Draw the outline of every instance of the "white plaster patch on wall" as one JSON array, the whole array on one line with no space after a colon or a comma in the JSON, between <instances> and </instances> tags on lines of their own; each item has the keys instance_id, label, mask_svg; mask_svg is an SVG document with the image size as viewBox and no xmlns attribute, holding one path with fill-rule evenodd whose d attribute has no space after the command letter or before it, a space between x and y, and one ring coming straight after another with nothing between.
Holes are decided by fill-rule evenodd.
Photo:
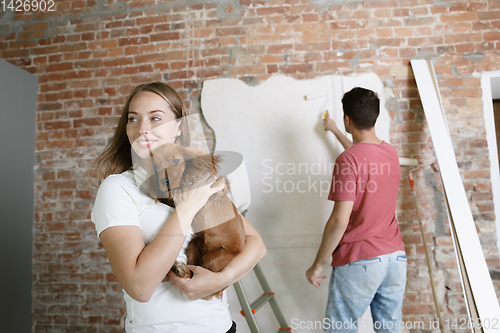
<instances>
[{"instance_id":1,"label":"white plaster patch on wall","mask_svg":"<svg viewBox=\"0 0 500 333\"><path fill-rule=\"evenodd\" d=\"M320 91L326 91L331 95L326 107L343 131L341 100L342 94L356 86L368 88L378 93L381 98L381 113L377 122L376 130L380 138L389 142L389 116L384 106L386 94L391 96L391 92L383 88L383 84L374 73L357 76L342 77L338 76L325 76L309 80L297 80L281 75L273 76L259 85L252 87L237 79L219 79L205 81L202 91L201 100L202 111L208 123L215 132L216 142L216 150L226 150L240 152L243 156L248 170L252 197L247 217L272 244L272 238L297 235L320 235L333 205L326 199L329 190L333 163L342 149L331 133L325 133L321 120L322 114L321 107L326 100L323 98L306 101L303 96Z\"/></svg>"}]
</instances>

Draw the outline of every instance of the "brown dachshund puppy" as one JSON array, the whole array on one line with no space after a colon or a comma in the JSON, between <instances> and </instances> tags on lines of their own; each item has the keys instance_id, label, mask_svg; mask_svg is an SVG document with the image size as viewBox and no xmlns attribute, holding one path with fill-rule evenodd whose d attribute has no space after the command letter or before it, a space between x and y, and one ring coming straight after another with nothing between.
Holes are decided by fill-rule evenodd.
<instances>
[{"instance_id":1,"label":"brown dachshund puppy","mask_svg":"<svg viewBox=\"0 0 500 333\"><path fill-rule=\"evenodd\" d=\"M189 243L186 251L187 259L187 264L201 266L216 273L222 270L227 264L231 260L242 251L245 243L245 232L242 219L236 208L228 197L227 183L223 190L212 195L202 209L195 215L192 225L195 235ZM220 156L205 155L192 149L173 144L166 144L156 149L154 155L154 164L157 174L153 177L147 178L151 197L157 201L161 201L168 204L178 200L182 197L182 193L197 187L202 176L207 173L217 176L221 160ZM171 269L180 277L185 278L191 277L192 273L184 263L177 261ZM221 298L225 288L203 299L209 300L213 297ZM162 196L169 199L158 199L158 193Z\"/></svg>"}]
</instances>

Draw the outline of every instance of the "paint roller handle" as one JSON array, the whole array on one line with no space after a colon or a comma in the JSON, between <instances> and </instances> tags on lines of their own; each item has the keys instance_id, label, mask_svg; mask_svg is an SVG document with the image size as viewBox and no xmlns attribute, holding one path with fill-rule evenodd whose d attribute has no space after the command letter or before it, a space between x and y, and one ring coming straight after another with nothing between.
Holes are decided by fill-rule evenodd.
<instances>
[{"instance_id":1,"label":"paint roller handle","mask_svg":"<svg viewBox=\"0 0 500 333\"><path fill-rule=\"evenodd\" d=\"M335 134L336 131L338 131L338 129L335 122L332 118L330 118L328 110L325 110L324 114L323 112L323 123L325 130L326 131L330 131Z\"/></svg>"},{"instance_id":2,"label":"paint roller handle","mask_svg":"<svg viewBox=\"0 0 500 333\"><path fill-rule=\"evenodd\" d=\"M412 192L415 192L415 189L413 176L412 171L411 173L410 171L408 176Z\"/></svg>"}]
</instances>

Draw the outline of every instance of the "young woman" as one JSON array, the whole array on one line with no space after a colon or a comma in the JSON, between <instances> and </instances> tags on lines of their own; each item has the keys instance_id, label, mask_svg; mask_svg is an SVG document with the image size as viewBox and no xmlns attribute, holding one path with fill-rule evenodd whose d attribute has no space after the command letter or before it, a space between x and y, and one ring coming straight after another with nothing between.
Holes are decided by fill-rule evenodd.
<instances>
[{"instance_id":1,"label":"young woman","mask_svg":"<svg viewBox=\"0 0 500 333\"><path fill-rule=\"evenodd\" d=\"M245 249L231 261L222 271L215 273L196 266L189 266L194 273L191 279L182 279L169 271L175 260L185 260L185 249L193 236L189 230L193 217L203 206L212 194L223 189L224 183L211 178L206 179L203 186L183 194L182 201L176 203L175 208L156 202L148 196L144 181L150 164L150 157L159 146L166 143L177 143L187 146L189 141L187 126L182 119L188 114L178 93L166 84L157 82L137 86L127 99L116 131L109 145L90 167L90 172L95 172L100 183L91 217L108 257L113 270L124 291L127 313L125 328L127 332L150 332L215 333L236 332L235 326L230 317L225 292L222 300L207 301L200 299L232 284L248 273L267 252L259 234L243 216L246 238Z\"/></svg>"}]
</instances>

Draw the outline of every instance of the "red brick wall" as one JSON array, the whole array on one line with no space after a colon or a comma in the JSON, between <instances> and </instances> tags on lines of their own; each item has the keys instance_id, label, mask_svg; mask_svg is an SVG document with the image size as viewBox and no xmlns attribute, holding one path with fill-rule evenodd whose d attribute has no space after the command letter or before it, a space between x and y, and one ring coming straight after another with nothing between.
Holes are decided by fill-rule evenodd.
<instances>
[{"instance_id":1,"label":"red brick wall","mask_svg":"<svg viewBox=\"0 0 500 333\"><path fill-rule=\"evenodd\" d=\"M111 270L89 217L96 191L87 181L85 174L90 162L101 151L112 134L127 94L139 83L157 80L166 81L179 91L193 111L198 111L201 85L206 78L235 77L255 85L273 74L283 74L299 79L331 74L375 72L395 96L387 105L392 118L391 139L401 155L418 158L424 166L417 174L418 196L433 260L437 286L444 318L464 318L466 314L438 173L431 165L435 157L409 61L413 58L429 58L434 62L460 169L489 268L498 279L500 264L496 242L492 196L479 74L484 71L500 70L500 2L496 0L460 1L423 0L345 1L343 5L317 8L307 0L263 1L229 0L223 5L208 1L190 1L191 5L175 0L160 4L155 1L57 1L54 13L0 12L0 58L39 76L36 145L33 279L33 326L35 332L78 332L121 331L124 312L121 290ZM404 310L404 320L427 320L435 314L421 239L405 168L401 182L398 214L409 260L408 281ZM493 280L499 292L500 280Z\"/></svg>"}]
</instances>

